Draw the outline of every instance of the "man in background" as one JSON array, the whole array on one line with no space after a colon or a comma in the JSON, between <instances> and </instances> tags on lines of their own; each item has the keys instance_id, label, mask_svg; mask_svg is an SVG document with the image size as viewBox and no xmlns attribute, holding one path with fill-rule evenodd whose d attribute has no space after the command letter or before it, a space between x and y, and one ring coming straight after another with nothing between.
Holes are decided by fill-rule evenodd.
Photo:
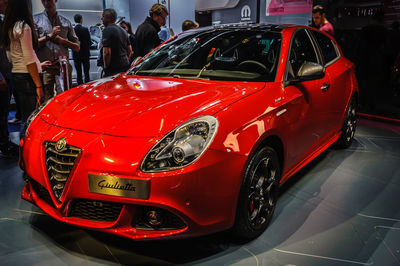
<instances>
[{"instance_id":1,"label":"man in background","mask_svg":"<svg viewBox=\"0 0 400 266\"><path fill-rule=\"evenodd\" d=\"M0 150L2 155L7 157L10 156L18 156L19 150L17 145L13 143L9 139L8 124L8 120L10 97L10 91L9 89L12 78L11 73L11 65L7 58L5 49L0 48ZM4 15L8 0L0 0L0 29L2 28Z\"/></svg>"},{"instance_id":2,"label":"man in background","mask_svg":"<svg viewBox=\"0 0 400 266\"><path fill-rule=\"evenodd\" d=\"M140 56L141 57L145 56L148 53L162 43L162 41L159 37L158 33L162 26L166 25L166 19L169 13L167 9L164 5L158 4L154 4L149 11L149 15L141 25L137 29L135 36L136 36L135 55L136 57Z\"/></svg>"},{"instance_id":3,"label":"man in background","mask_svg":"<svg viewBox=\"0 0 400 266\"><path fill-rule=\"evenodd\" d=\"M79 52L73 51L73 57L74 63L77 73L77 81L78 85L83 84L82 71L82 65L85 78L85 83L88 83L90 81L90 77L89 73L90 69L90 52L91 40L89 31L87 27L82 26L83 20L81 14L77 14L73 17L76 24L74 28L76 34L79 40L80 44L80 48Z\"/></svg>"},{"instance_id":4,"label":"man in background","mask_svg":"<svg viewBox=\"0 0 400 266\"><path fill-rule=\"evenodd\" d=\"M312 10L312 14L313 20L315 24L319 29L320 30L329 34L334 37L335 34L333 25L326 19L326 14L324 9L323 6L319 5L315 5Z\"/></svg>"},{"instance_id":5,"label":"man in background","mask_svg":"<svg viewBox=\"0 0 400 266\"><path fill-rule=\"evenodd\" d=\"M132 55L132 50L128 35L128 34L124 29L119 26L115 24L117 17L117 12L113 9L104 9L102 16L102 20L105 27L102 37L103 52L104 70L104 76L109 76L126 71L130 67L129 60Z\"/></svg>"},{"instance_id":6,"label":"man in background","mask_svg":"<svg viewBox=\"0 0 400 266\"><path fill-rule=\"evenodd\" d=\"M45 9L42 13L34 15L34 21L38 36L39 47L37 51L38 59L42 62L47 61L51 61L52 65L43 68L44 98L45 101L55 96L55 93L62 93L62 88L59 81L60 73L59 56L69 56L68 48L69 48L76 52L80 50L80 44L70 21L57 13L56 6L57 0L41 0ZM69 83L71 86L72 80L72 66L68 63L68 75Z\"/></svg>"}]
</instances>

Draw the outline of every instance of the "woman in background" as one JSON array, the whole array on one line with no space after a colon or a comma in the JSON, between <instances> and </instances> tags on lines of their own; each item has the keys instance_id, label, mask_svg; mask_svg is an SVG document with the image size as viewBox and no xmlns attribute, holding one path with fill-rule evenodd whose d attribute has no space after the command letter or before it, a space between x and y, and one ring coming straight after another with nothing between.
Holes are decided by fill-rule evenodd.
<instances>
[{"instance_id":1,"label":"woman in background","mask_svg":"<svg viewBox=\"0 0 400 266\"><path fill-rule=\"evenodd\" d=\"M0 38L0 45L6 48L11 62L13 66L12 71L16 92L20 98L22 118L22 123L26 123L29 116L40 103L43 98L43 94L42 83L39 74L43 70L34 50L37 46L38 40L34 26L32 14L32 7L31 0L13 0L8 2ZM45 65L51 63L47 61L42 63Z\"/></svg>"},{"instance_id":2,"label":"woman in background","mask_svg":"<svg viewBox=\"0 0 400 266\"><path fill-rule=\"evenodd\" d=\"M130 23L125 21L121 21L120 24L120 26L124 29L125 29L128 34L130 43L131 44L132 52L134 49L135 36L134 33L132 31L132 27ZM132 57L133 59L133 56Z\"/></svg>"}]
</instances>

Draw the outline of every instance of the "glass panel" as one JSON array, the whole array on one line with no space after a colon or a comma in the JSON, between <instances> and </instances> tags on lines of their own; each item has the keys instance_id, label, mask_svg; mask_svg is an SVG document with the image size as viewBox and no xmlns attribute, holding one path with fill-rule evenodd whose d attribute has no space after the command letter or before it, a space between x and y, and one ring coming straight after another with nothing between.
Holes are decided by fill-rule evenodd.
<instances>
[{"instance_id":1,"label":"glass panel","mask_svg":"<svg viewBox=\"0 0 400 266\"><path fill-rule=\"evenodd\" d=\"M337 58L337 53L333 43L331 39L325 35L319 32L313 30L312 33L314 36L318 44L321 49L325 64L326 64Z\"/></svg>"},{"instance_id":2,"label":"glass panel","mask_svg":"<svg viewBox=\"0 0 400 266\"><path fill-rule=\"evenodd\" d=\"M299 70L303 63L307 61L309 62L318 63L318 60L313 46L307 34L304 30L299 30L301 31L296 32L292 43L289 60L289 70L288 72L289 76L289 80L295 78Z\"/></svg>"},{"instance_id":3,"label":"glass panel","mask_svg":"<svg viewBox=\"0 0 400 266\"><path fill-rule=\"evenodd\" d=\"M132 69L130 74L134 75L153 76L168 76L182 78L194 78L199 79L222 80L263 81L274 81L278 65L281 45L281 35L277 33L271 33L263 31L253 30L238 30L226 29L193 32L180 35L177 39L173 40L156 50L143 61Z\"/></svg>"}]
</instances>

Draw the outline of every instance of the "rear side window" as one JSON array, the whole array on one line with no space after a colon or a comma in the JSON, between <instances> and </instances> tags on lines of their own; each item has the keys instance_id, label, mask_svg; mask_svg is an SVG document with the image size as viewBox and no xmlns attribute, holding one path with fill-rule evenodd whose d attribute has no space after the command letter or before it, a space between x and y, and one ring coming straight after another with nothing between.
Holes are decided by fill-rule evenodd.
<instances>
[{"instance_id":1,"label":"rear side window","mask_svg":"<svg viewBox=\"0 0 400 266\"><path fill-rule=\"evenodd\" d=\"M321 49L325 65L326 64L330 63L338 57L337 51L333 42L330 38L323 34L319 32L313 30L312 33Z\"/></svg>"}]
</instances>

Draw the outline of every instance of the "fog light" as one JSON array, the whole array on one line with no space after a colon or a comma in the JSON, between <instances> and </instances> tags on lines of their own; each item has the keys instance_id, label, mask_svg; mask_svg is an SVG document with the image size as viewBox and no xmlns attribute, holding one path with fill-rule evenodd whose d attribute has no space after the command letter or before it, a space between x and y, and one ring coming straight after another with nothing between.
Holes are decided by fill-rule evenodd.
<instances>
[{"instance_id":1,"label":"fog light","mask_svg":"<svg viewBox=\"0 0 400 266\"><path fill-rule=\"evenodd\" d=\"M161 215L156 211L152 210L152 211L147 212L147 222L152 226L158 226L162 224L163 220Z\"/></svg>"}]
</instances>

